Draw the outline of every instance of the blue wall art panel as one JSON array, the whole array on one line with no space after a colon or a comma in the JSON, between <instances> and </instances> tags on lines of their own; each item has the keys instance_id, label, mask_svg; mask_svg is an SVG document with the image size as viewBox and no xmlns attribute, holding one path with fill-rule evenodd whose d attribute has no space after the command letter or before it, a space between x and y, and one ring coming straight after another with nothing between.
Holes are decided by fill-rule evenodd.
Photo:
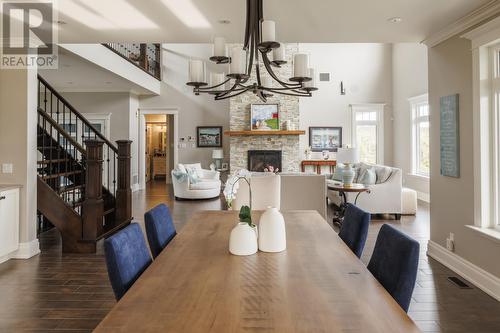
<instances>
[{"instance_id":1,"label":"blue wall art panel","mask_svg":"<svg viewBox=\"0 0 500 333\"><path fill-rule=\"evenodd\" d=\"M459 94L447 96L440 98L440 171L442 176L456 177L456 178L460 177L460 153L459 130Z\"/></svg>"}]
</instances>

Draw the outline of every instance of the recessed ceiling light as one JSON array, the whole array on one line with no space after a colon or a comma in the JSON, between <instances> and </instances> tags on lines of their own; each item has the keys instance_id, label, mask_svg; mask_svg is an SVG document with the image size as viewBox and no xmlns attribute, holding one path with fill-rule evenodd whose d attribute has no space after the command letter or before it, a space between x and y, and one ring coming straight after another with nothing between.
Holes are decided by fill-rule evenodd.
<instances>
[{"instance_id":1,"label":"recessed ceiling light","mask_svg":"<svg viewBox=\"0 0 500 333\"><path fill-rule=\"evenodd\" d=\"M75 82L70 81L66 83L71 85Z\"/></svg>"},{"instance_id":2,"label":"recessed ceiling light","mask_svg":"<svg viewBox=\"0 0 500 333\"><path fill-rule=\"evenodd\" d=\"M393 18L389 18L387 21L391 23L400 23L402 22L402 18L400 17L391 17Z\"/></svg>"},{"instance_id":3,"label":"recessed ceiling light","mask_svg":"<svg viewBox=\"0 0 500 333\"><path fill-rule=\"evenodd\" d=\"M232 22L228 19L221 19L217 21L219 22L217 23L224 24L229 24Z\"/></svg>"},{"instance_id":4,"label":"recessed ceiling light","mask_svg":"<svg viewBox=\"0 0 500 333\"><path fill-rule=\"evenodd\" d=\"M54 23L56 23L60 25L65 25L68 23L62 20L58 20Z\"/></svg>"}]
</instances>

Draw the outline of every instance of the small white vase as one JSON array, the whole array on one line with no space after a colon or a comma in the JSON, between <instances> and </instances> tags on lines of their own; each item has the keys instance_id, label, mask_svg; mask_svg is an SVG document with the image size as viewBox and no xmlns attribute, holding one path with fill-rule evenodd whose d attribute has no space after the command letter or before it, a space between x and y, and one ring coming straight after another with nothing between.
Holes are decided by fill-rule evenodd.
<instances>
[{"instance_id":1,"label":"small white vase","mask_svg":"<svg viewBox=\"0 0 500 333\"><path fill-rule=\"evenodd\" d=\"M256 253L258 249L257 240L257 227L250 227L248 223L244 222L239 222L232 230L230 234L229 243L229 250L231 254L236 255L242 256L251 255Z\"/></svg>"},{"instance_id":2,"label":"small white vase","mask_svg":"<svg viewBox=\"0 0 500 333\"><path fill-rule=\"evenodd\" d=\"M258 240L259 246L259 250L265 252L280 252L286 250L286 235L285 224L283 216L277 208L272 207L268 207L264 213L261 216L259 223L259 236Z\"/></svg>"}]
</instances>

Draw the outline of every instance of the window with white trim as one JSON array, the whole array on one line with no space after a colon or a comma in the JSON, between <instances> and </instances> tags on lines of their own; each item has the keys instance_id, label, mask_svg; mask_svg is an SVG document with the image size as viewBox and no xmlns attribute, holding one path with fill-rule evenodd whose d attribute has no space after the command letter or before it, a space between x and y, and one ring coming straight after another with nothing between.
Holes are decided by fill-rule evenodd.
<instances>
[{"instance_id":1,"label":"window with white trim","mask_svg":"<svg viewBox=\"0 0 500 333\"><path fill-rule=\"evenodd\" d=\"M491 199L493 201L491 207L492 226L500 229L500 179L499 175L500 169L500 144L499 140L500 136L500 44L497 44L490 47L490 62L491 66L490 81L491 85L490 104L493 110L490 116L490 125L491 133L489 139L491 147L490 154L490 176L493 184L492 188Z\"/></svg>"},{"instance_id":2,"label":"window with white trim","mask_svg":"<svg viewBox=\"0 0 500 333\"><path fill-rule=\"evenodd\" d=\"M383 118L383 113L385 104L351 104L352 120L352 145L358 148L359 156L360 161L375 164L384 164L384 141Z\"/></svg>"},{"instance_id":3,"label":"window with white trim","mask_svg":"<svg viewBox=\"0 0 500 333\"><path fill-rule=\"evenodd\" d=\"M430 152L429 145L430 141L429 136L429 111L428 94L417 96L409 99L411 110L411 150L412 170L412 174L425 177L429 177L430 171Z\"/></svg>"}]
</instances>

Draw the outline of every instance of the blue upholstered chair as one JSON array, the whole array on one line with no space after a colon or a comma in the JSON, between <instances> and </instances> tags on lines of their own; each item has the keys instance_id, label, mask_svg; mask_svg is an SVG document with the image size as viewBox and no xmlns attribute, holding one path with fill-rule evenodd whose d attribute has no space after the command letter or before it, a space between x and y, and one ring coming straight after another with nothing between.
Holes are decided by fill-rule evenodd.
<instances>
[{"instance_id":1,"label":"blue upholstered chair","mask_svg":"<svg viewBox=\"0 0 500 333\"><path fill-rule=\"evenodd\" d=\"M404 311L408 311L417 275L419 255L419 243L413 239L389 225L384 224L380 230L376 242L373 254L367 268L377 279L398 303Z\"/></svg>"},{"instance_id":2,"label":"blue upholstered chair","mask_svg":"<svg viewBox=\"0 0 500 333\"><path fill-rule=\"evenodd\" d=\"M176 230L168 207L164 204L160 204L144 214L146 232L153 258L156 258L160 253L176 235Z\"/></svg>"},{"instance_id":3,"label":"blue upholstered chair","mask_svg":"<svg viewBox=\"0 0 500 333\"><path fill-rule=\"evenodd\" d=\"M133 223L105 240L104 245L105 255L109 278L117 300L121 299L127 291L152 262L142 231L137 223Z\"/></svg>"},{"instance_id":4,"label":"blue upholstered chair","mask_svg":"<svg viewBox=\"0 0 500 333\"><path fill-rule=\"evenodd\" d=\"M370 214L366 212L354 205L348 204L345 211L343 222L340 228L339 236L348 246L357 257L360 258L364 248L368 232L368 230L371 218Z\"/></svg>"}]
</instances>

